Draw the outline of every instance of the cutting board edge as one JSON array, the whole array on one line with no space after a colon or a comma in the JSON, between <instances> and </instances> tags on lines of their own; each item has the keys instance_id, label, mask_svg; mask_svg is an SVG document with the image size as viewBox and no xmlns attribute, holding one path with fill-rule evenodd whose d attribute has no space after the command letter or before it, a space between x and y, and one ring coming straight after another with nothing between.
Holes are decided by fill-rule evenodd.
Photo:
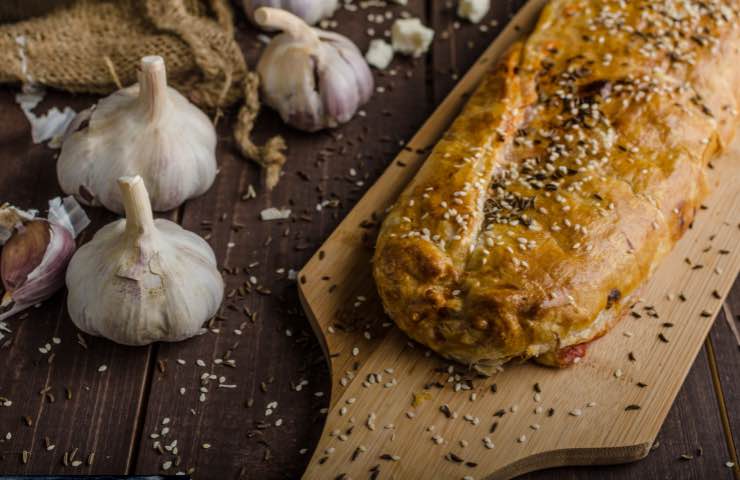
<instances>
[{"instance_id":1,"label":"cutting board edge","mask_svg":"<svg viewBox=\"0 0 740 480\"><path fill-rule=\"evenodd\" d=\"M558 450L552 450L538 453L526 457L505 466L489 475L485 480L508 480L532 472L545 469L569 466L585 466L622 464L638 461L646 457L649 453L655 440L655 436L648 442L616 447L597 447L569 448Z\"/></svg>"},{"instance_id":2,"label":"cutting board edge","mask_svg":"<svg viewBox=\"0 0 740 480\"><path fill-rule=\"evenodd\" d=\"M484 480L509 480L528 473L546 469L571 466L615 465L635 462L643 459L650 453L656 437L657 432L650 440L642 443L612 447L591 447L569 448L539 452L510 463L487 475ZM326 478L325 473L315 466L315 462L311 462L301 478L305 480L317 480Z\"/></svg>"},{"instance_id":3,"label":"cutting board edge","mask_svg":"<svg viewBox=\"0 0 740 480\"><path fill-rule=\"evenodd\" d=\"M334 373L331 358L331 354L327 340L321 324L316 317L313 309L304 289L304 285L299 280L298 285L298 295L302 307L310 325L320 344L326 361L329 368L330 379ZM299 272L299 278L302 276L306 266ZM335 393L332 387L332 398ZM330 405L334 405L333 401Z\"/></svg>"}]
</instances>

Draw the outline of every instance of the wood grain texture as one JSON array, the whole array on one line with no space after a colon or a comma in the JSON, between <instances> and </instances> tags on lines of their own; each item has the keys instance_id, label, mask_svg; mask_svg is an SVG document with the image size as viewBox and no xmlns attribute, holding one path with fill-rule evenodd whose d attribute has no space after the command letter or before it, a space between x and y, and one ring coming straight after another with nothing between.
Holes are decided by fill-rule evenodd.
<instances>
[{"instance_id":1,"label":"wood grain texture","mask_svg":"<svg viewBox=\"0 0 740 480\"><path fill-rule=\"evenodd\" d=\"M162 344L149 349L121 348L103 340L88 338L89 352L76 344L76 332L63 309L63 292L22 318L11 319L12 343L0 350L5 367L0 374L0 395L12 397L13 407L0 407L0 473L156 473L172 455L156 453L150 433L163 431L162 419L171 418L164 446L177 439L181 465L171 467L168 473L195 467L195 478L296 478L302 473L319 438L330 391L328 372L319 344L301 310L294 283L275 270L301 267L380 174L454 85L453 68L462 75L524 1L496 0L486 21L497 19L500 27L484 32L463 22L450 44L439 38L440 29L456 21L445 2L413 0L410 9L439 32L427 62L397 58L391 67L397 74L375 72L377 84L388 87L365 107L366 115L329 134L308 135L285 129L269 110L259 119L258 139L279 131L287 136L291 151L285 175L272 196L259 189L259 169L236 155L229 132L233 115L224 117L219 126L219 161L222 171L209 194L186 205L177 217L201 235L210 233L221 266L240 269L237 275L224 275L230 287L240 286L252 275L273 292L269 296L256 293L226 302L240 308L245 304L258 315L253 325L244 314L225 307L224 319L214 323L222 331L176 345ZM581 467L544 471L524 478L726 478L728 457L705 353L701 352L657 438L662 444L640 463L609 467ZM59 194L54 168L54 151L31 143L28 125L12 99L17 88L4 87L0 92L0 201L10 201L24 207L44 207L49 197ZM731 399L738 368L738 351L729 341L717 341L716 332L726 336L726 325L717 323L712 333L726 399ZM366 12L351 14L341 11L337 30L350 36L364 50L368 42ZM262 46L242 16L237 14L239 38L252 66ZM82 109L95 99L53 92L38 110L54 105ZM233 390L214 387L219 380L211 380L206 402L198 401L201 373L212 370L238 386ZM293 207L293 220L269 224L258 220L259 210L272 205ZM80 460L95 450L94 466L63 467L62 454L77 447ZM62 338L51 367L37 350L56 335ZM211 364L239 341L231 357L237 360L236 370ZM85 238L114 217L98 209L88 209L95 221ZM727 403L735 434L740 436L740 402ZM257 188L258 198L246 201L237 200L250 183ZM684 462L677 457L703 446L703 458ZM48 382L56 401L51 405L37 394ZM26 466L19 461L22 449L32 449ZM73 400L64 400L64 386L74 387ZM279 401L274 413L264 416L267 403ZM51 452L43 449L47 434L56 446ZM27 427L20 416L31 415L35 426ZM736 286L729 299L740 300L740 289ZM319 212L314 207L322 201L332 201ZM303 380L310 382L299 391L292 388ZM241 337L232 332L246 321ZM208 364L204 369L194 364L199 357ZM105 374L96 371L103 362L109 367ZM378 37L389 24L374 27ZM12 441L2 441L6 432L12 432ZM372 236L371 218L364 230ZM201 223L204 219L214 223L211 229ZM278 417L284 420L281 427L273 426ZM256 260L260 264L242 271ZM260 430L263 421L272 425ZM253 397L253 407L244 406Z\"/></svg>"},{"instance_id":2,"label":"wood grain texture","mask_svg":"<svg viewBox=\"0 0 740 480\"><path fill-rule=\"evenodd\" d=\"M543 480L551 478L579 480L588 480L597 477L604 480L634 478L706 478L733 479L732 470L724 465L730 458L725 443L724 435L717 427L721 422L712 385L706 350L702 349L690 371L657 437L656 442L647 457L639 461L625 464L599 467L566 467L535 472L522 476L521 480ZM685 459L682 455L691 456Z\"/></svg>"},{"instance_id":3,"label":"wood grain texture","mask_svg":"<svg viewBox=\"0 0 740 480\"><path fill-rule=\"evenodd\" d=\"M597 468L567 467L530 473L521 478L542 479L554 477L568 479L590 479L596 474L601 478L627 478L635 475L646 478L668 478L681 475L687 478L697 478L710 475L724 478L730 475L724 462L735 460L735 474L740 479L740 465L725 448L713 448L726 440L716 428L722 423L716 406L717 400L713 387L706 351L703 347L689 373L657 438L659 445L641 462ZM453 8L437 8L432 10L432 21L436 31L448 39L434 43L434 68L433 85L436 102L440 102L454 86L457 78L466 72L477 59L483 46L490 42L504 28L511 17L525 2L511 0L492 3L492 12L480 23L486 27L456 28L455 22L464 25L456 16ZM735 385L740 385L740 356L734 342L734 337L724 322L724 314L720 313L711 332L722 376L722 386L733 432L740 432L740 393ZM740 281L736 281L725 303L737 313L736 323L740 329ZM695 456L696 462L684 460L680 456L687 453ZM695 454L700 447L702 452L701 458Z\"/></svg>"},{"instance_id":4,"label":"wood grain texture","mask_svg":"<svg viewBox=\"0 0 740 480\"><path fill-rule=\"evenodd\" d=\"M167 362L166 373L154 372L141 451L135 470L143 474L160 470L164 460L186 459L171 468L185 471L194 466L195 474L218 478L297 478L305 467L310 455L298 453L302 448L310 451L317 441L323 419L320 409L327 406L330 388L322 349L309 328L299 304L294 281L287 279L289 269L298 270L319 245L325 233L330 230L381 172L385 163L427 115L425 68L424 62L395 61L396 74L376 74L376 85L385 90L374 94L373 101L364 107L365 114L337 131L310 135L282 128L275 114L266 110L259 121L258 139L278 131L285 134L290 150L282 181L270 195L261 187L259 169L239 156L231 138L231 119L226 119L219 130L219 174L215 185L205 195L186 204L181 221L184 227L209 236L230 291L249 282L252 291L227 298L221 319L213 323L219 331L180 344L160 345L156 351L157 362ZM365 51L368 43L364 15L340 11L336 18L344 31ZM178 439L178 455L157 453L148 434L162 431L162 420L169 416L174 424L163 445ZM270 206L292 208L292 218L286 221L260 222L259 211ZM251 33L239 40L253 65L263 45ZM202 386L202 373L211 372L236 388L219 388L217 378ZM412 1L406 10L425 18L424 1ZM222 358L228 350L237 368L213 364L213 359ZM239 200L251 183L260 194L255 199ZM201 386L207 387L206 401L199 400ZM196 367L197 358L206 362L207 368ZM244 312L245 307L254 314L254 323ZM273 402L273 413L266 415L267 406ZM186 387L186 394L179 396L179 387ZM211 443L211 449L203 449L203 443ZM241 33L250 29L242 22ZM377 8L367 10L373 13L385 11ZM187 365L178 365L177 359L185 360ZM390 25L375 26L378 31ZM295 386L308 381L296 391Z\"/></svg>"},{"instance_id":5,"label":"wood grain texture","mask_svg":"<svg viewBox=\"0 0 740 480\"><path fill-rule=\"evenodd\" d=\"M77 339L78 331L66 315L65 292L61 290L38 309L32 309L7 321L13 332L3 342L0 353L6 366L0 373L0 394L14 403L0 410L0 471L7 473L76 473L127 472L134 452L137 419L142 405L149 350L123 347L104 340L84 336L88 349L82 348ZM11 91L2 91L0 114L0 143L3 147L2 164L6 174L0 175L0 189L3 199L24 208L36 208L45 214L48 199L60 194L52 152L42 145L31 145L28 123L12 100ZM39 108L46 109L51 104L64 104L80 110L94 101L92 97L70 97L52 93ZM111 214L95 209L89 211L92 223L82 236L82 241L89 239L94 231L114 218ZM64 454L76 450L77 456L63 465ZM21 460L24 449L30 453L30 461L24 465ZM91 465L86 461L91 452L96 452ZM75 459L83 461L77 468L71 465ZM39 352L46 345L50 346L50 353ZM105 372L97 371L102 364L108 368ZM72 399L67 399L66 388L71 391ZM62 343L53 343L52 337L57 337Z\"/></svg>"},{"instance_id":6,"label":"wood grain texture","mask_svg":"<svg viewBox=\"0 0 740 480\"><path fill-rule=\"evenodd\" d=\"M403 176L396 173L395 165L389 168L321 248L325 254L315 256L301 272L299 291L317 335L323 334L329 351L334 353L332 375L346 387L334 392L325 432L304 478L323 478L328 475L356 476L372 467L400 477L459 476L466 456L475 475L493 478L510 478L529 471L563 465L623 463L646 456L721 304L740 268L740 261L697 247L711 236L722 249L737 241L736 213L740 207L740 166L734 161L740 153L740 142L721 160L710 178L714 193L705 212L644 289L644 299L638 299L639 318L670 318L672 322L624 321L606 339L602 339L579 368L559 372L526 365L509 367L493 378L502 393L491 395L485 382L469 380L470 391L458 395L429 387L440 360L421 352L379 315L359 221L387 207L423 160L422 151L441 134L469 90L488 67L492 58L501 54L510 43L518 23L532 25L541 2L529 2L411 141L415 156L402 153L398 158L407 166ZM496 408L517 411L533 381L563 395L548 405L561 415L550 421L536 410L540 399L523 407L524 412L496 429L504 444L497 455L486 454L492 440L479 430L468 431L460 418L439 428L440 407L447 405L447 418L455 419L459 408L468 412L463 418L475 427ZM343 358L360 363L352 376L336 367ZM317 279L327 276L340 279L339 288L330 293ZM429 396L431 406L417 407L408 400L421 394ZM578 422L594 404L599 406L587 422ZM354 325L341 318L352 304ZM550 433L540 434L540 418L550 424ZM445 377L452 377L452 370L435 379L443 386ZM628 352L643 363L625 360ZM378 324L391 333L377 335ZM710 300L711 284L717 298ZM447 379L460 387L460 379ZM429 454L436 442L437 454ZM681 300L687 295L695 298L689 301ZM377 379L386 371L385 380Z\"/></svg>"},{"instance_id":7,"label":"wood grain texture","mask_svg":"<svg viewBox=\"0 0 740 480\"><path fill-rule=\"evenodd\" d=\"M449 93L460 79L480 57L481 52L487 48L507 25L515 13L525 4L527 0L508 0L491 2L491 8L488 14L476 25L459 18L456 14L456 3L445 3L432 10L431 21L439 39L434 43L432 53L433 57L434 73L432 80L435 103L440 103Z\"/></svg>"},{"instance_id":8,"label":"wood grain texture","mask_svg":"<svg viewBox=\"0 0 740 480\"><path fill-rule=\"evenodd\" d=\"M738 406L740 402L740 339L736 333L740 327L740 296L740 278L735 283L733 290L726 300L707 341L710 345L710 353L713 357L712 361L714 386L721 414L726 445L729 450L728 461L734 462L733 472L736 480L740 478L740 421L740 412ZM736 254L736 247L730 251Z\"/></svg>"}]
</instances>

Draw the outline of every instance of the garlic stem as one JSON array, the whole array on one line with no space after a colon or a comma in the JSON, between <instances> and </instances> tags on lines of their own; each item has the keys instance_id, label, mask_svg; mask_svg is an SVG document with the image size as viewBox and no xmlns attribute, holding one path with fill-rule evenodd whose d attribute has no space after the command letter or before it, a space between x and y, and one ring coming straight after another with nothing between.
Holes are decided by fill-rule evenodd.
<instances>
[{"instance_id":1,"label":"garlic stem","mask_svg":"<svg viewBox=\"0 0 740 480\"><path fill-rule=\"evenodd\" d=\"M260 7L255 11L254 16L255 21L262 27L276 29L283 31L298 40L313 44L312 46L317 46L320 40L315 30L299 17L285 10L268 7Z\"/></svg>"},{"instance_id":2,"label":"garlic stem","mask_svg":"<svg viewBox=\"0 0 740 480\"><path fill-rule=\"evenodd\" d=\"M163 111L168 100L167 91L167 81L165 64L162 56L144 56L141 61L141 71L139 79L139 98L145 106L150 121L155 122L160 118Z\"/></svg>"},{"instance_id":3,"label":"garlic stem","mask_svg":"<svg viewBox=\"0 0 740 480\"><path fill-rule=\"evenodd\" d=\"M143 181L139 175L132 177L122 177L117 180L121 191L124 207L126 219L126 233L134 236L138 236L147 231L151 231L154 227L153 215L149 196Z\"/></svg>"}]
</instances>

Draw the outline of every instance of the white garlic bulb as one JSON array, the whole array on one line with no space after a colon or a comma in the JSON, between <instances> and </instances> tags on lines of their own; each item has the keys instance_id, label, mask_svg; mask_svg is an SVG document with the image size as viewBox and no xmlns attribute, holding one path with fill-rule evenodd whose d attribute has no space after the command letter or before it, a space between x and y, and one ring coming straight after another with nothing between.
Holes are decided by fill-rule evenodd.
<instances>
[{"instance_id":1,"label":"white garlic bulb","mask_svg":"<svg viewBox=\"0 0 740 480\"><path fill-rule=\"evenodd\" d=\"M339 0L244 0L243 3L246 14L251 19L253 19L255 10L261 7L271 7L285 10L299 17L309 24L314 26L319 20L333 16L339 5Z\"/></svg>"},{"instance_id":2,"label":"white garlic bulb","mask_svg":"<svg viewBox=\"0 0 740 480\"><path fill-rule=\"evenodd\" d=\"M338 34L310 27L299 18L283 10L263 7L255 11L255 20L261 25L277 28L285 32L273 38L262 55L257 66L263 98L265 103L278 111L283 121L297 128L308 131L315 131L325 128L333 128L350 120L361 105L368 101L372 94L374 86L372 74L362 54L350 40Z\"/></svg>"},{"instance_id":3,"label":"white garlic bulb","mask_svg":"<svg viewBox=\"0 0 740 480\"><path fill-rule=\"evenodd\" d=\"M69 264L66 276L68 291L68 311L73 321L81 330L92 335L103 336L121 344L132 345L144 345L156 341L179 341L200 333L204 322L215 315L222 301L224 285L211 247L199 236L182 228L176 223L163 219L154 220L146 189L140 176L118 179L127 218L110 223L98 231L91 241L78 249Z\"/></svg>"},{"instance_id":4,"label":"white garlic bulb","mask_svg":"<svg viewBox=\"0 0 740 480\"><path fill-rule=\"evenodd\" d=\"M141 175L151 196L152 207L157 211L166 211L178 207L187 199L203 194L213 183L217 169L215 156L216 138L215 129L206 115L175 90L167 86L164 60L157 55L142 58L138 84L122 89L103 99L95 106L78 114L66 134L57 165L59 183L65 192L76 196L81 202L92 205L101 205L117 213L123 213L123 203L115 180L122 176Z\"/></svg>"}]
</instances>

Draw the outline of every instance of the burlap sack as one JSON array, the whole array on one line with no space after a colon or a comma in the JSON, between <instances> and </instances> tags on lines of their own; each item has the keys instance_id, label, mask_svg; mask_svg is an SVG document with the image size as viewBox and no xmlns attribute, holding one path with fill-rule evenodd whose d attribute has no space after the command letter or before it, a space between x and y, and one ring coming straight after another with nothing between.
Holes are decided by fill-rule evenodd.
<instances>
[{"instance_id":1,"label":"burlap sack","mask_svg":"<svg viewBox=\"0 0 740 480\"><path fill-rule=\"evenodd\" d=\"M71 4L74 0L3 0L0 4L0 22L16 21L44 14L54 8L57 8L66 4Z\"/></svg>"},{"instance_id":2,"label":"burlap sack","mask_svg":"<svg viewBox=\"0 0 740 480\"><path fill-rule=\"evenodd\" d=\"M136 73L141 57L155 54L164 57L168 72L168 82L198 105L212 112L218 112L240 100L246 101L239 113L234 135L243 154L265 165L283 164L284 143L280 137L269 140L265 147L256 147L248 137L259 108L257 75L248 71L242 52L234 38L234 26L231 9L226 0L82 0L58 2L55 7L43 9L43 1L35 0L26 5L20 1L12 12L13 17L26 20L0 25L0 82L33 82L72 92L109 93L124 85L136 82ZM42 10L43 15L28 18Z\"/></svg>"}]
</instances>

